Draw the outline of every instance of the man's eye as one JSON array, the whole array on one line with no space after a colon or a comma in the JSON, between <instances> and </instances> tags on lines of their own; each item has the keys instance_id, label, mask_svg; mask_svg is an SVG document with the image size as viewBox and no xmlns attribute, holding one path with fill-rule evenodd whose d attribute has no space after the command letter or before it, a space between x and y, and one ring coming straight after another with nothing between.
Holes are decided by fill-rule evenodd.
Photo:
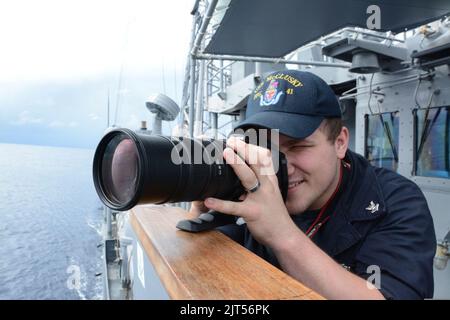
<instances>
[{"instance_id":1,"label":"man's eye","mask_svg":"<svg viewBox=\"0 0 450 320\"><path fill-rule=\"evenodd\" d=\"M291 147L291 149L296 150L300 150L305 149L311 147L310 145L298 145Z\"/></svg>"}]
</instances>

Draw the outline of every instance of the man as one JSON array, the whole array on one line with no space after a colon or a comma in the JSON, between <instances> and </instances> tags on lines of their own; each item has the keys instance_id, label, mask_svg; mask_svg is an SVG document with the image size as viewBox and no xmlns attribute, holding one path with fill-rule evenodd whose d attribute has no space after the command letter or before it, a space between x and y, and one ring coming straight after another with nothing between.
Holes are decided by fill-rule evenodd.
<instances>
[{"instance_id":1,"label":"man","mask_svg":"<svg viewBox=\"0 0 450 320\"><path fill-rule=\"evenodd\" d=\"M274 167L268 150L235 138L227 139L228 148L224 150L224 159L230 164L248 192L241 203L209 198L204 203L194 203L192 211L208 209L242 217L247 224L221 227L221 231L325 297L331 299L416 299L431 298L433 294L433 260L436 244L433 222L425 199L419 188L411 181L389 170L373 167L362 157L348 150L349 132L342 124L339 104L332 90L323 80L311 73L289 70L269 75L254 91L248 102L246 119L237 127L242 129L255 128L280 129L279 150L285 154L288 162L289 187L286 202L282 199L275 174L261 174ZM257 155L257 161L249 162L249 154Z\"/></svg>"}]
</instances>

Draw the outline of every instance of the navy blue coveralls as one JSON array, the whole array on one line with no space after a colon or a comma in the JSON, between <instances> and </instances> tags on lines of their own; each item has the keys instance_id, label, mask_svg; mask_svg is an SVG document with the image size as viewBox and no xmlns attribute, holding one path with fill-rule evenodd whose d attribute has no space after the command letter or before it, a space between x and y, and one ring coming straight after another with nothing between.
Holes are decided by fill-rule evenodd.
<instances>
[{"instance_id":1,"label":"navy blue coveralls","mask_svg":"<svg viewBox=\"0 0 450 320\"><path fill-rule=\"evenodd\" d=\"M345 161L351 165L344 169L344 177L337 195L325 214L330 216L329 220L321 227L311 240L338 263L360 277L368 279L374 272L371 266L378 266L380 271L380 290L386 299L417 299L432 298L434 289L433 272L433 259L436 248L436 239L432 218L424 196L416 184L402 176L389 170L372 166L366 159L348 150ZM222 232L272 264L280 268L279 264L271 249L260 244L254 239L245 224L243 225L230 225L218 228ZM298 215L291 216L296 225L304 232L310 227L319 211L308 211Z\"/></svg>"}]
</instances>

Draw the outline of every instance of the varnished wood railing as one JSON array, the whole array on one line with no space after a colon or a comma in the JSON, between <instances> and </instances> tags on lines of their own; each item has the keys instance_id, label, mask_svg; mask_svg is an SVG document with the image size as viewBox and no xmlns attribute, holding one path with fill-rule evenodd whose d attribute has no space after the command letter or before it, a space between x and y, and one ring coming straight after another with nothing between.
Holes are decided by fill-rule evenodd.
<instances>
[{"instance_id":1,"label":"varnished wood railing","mask_svg":"<svg viewBox=\"0 0 450 320\"><path fill-rule=\"evenodd\" d=\"M282 271L276 268L218 231L209 231L197 234L188 233L175 228L178 221L187 218L187 213L180 208L163 206L138 206L131 210L130 219L131 224L148 257L166 290L169 296L173 299L324 299Z\"/></svg>"}]
</instances>

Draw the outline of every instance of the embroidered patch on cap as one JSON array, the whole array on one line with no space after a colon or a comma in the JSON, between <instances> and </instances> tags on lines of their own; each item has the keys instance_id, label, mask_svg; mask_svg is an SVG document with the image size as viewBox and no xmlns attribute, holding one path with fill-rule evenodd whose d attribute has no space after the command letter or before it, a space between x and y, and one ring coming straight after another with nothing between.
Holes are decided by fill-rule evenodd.
<instances>
[{"instance_id":1,"label":"embroidered patch on cap","mask_svg":"<svg viewBox=\"0 0 450 320\"><path fill-rule=\"evenodd\" d=\"M277 80L271 80L263 96L261 96L260 101L260 105L263 106L267 106L276 104L279 100L281 96L283 93L282 91L278 91L278 87L279 83Z\"/></svg>"}]
</instances>

